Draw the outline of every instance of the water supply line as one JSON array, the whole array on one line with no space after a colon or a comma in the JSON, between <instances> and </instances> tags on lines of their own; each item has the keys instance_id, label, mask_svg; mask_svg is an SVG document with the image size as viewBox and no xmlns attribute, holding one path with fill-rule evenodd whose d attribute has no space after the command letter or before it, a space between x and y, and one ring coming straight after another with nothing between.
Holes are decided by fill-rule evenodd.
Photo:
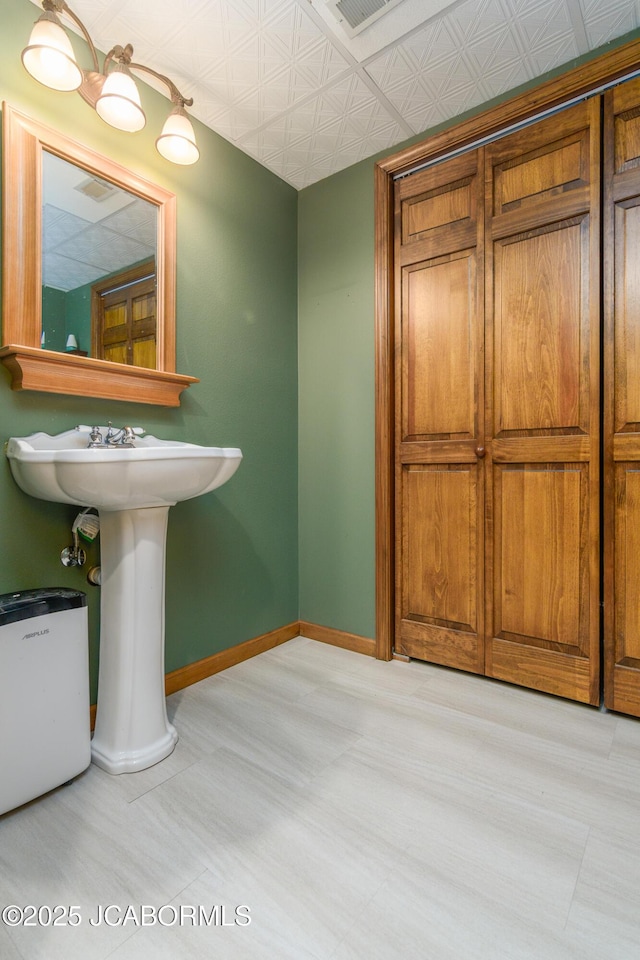
<instances>
[{"instance_id":1,"label":"water supply line","mask_svg":"<svg viewBox=\"0 0 640 960\"><path fill-rule=\"evenodd\" d=\"M87 507L76 516L71 528L73 541L72 545L63 549L61 553L61 561L63 565L68 567L83 566L86 560L86 552L80 545L80 538L90 544L98 535L100 527L99 515L90 512L97 508Z\"/></svg>"}]
</instances>

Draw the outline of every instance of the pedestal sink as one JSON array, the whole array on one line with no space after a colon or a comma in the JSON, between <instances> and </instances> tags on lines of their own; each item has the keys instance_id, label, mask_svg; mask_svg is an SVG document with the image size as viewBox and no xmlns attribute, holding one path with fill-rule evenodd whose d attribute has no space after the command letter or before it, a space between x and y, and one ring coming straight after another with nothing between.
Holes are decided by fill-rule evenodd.
<instances>
[{"instance_id":1,"label":"pedestal sink","mask_svg":"<svg viewBox=\"0 0 640 960\"><path fill-rule=\"evenodd\" d=\"M167 718L164 688L164 595L166 534L169 508L177 502L206 494L225 483L235 472L243 456L238 448L204 447L189 443L162 440L149 435L136 435L132 446L115 445L89 447L92 427L81 426L54 436L43 433L8 440L6 451L15 480L27 494L45 500L97 508L100 514L102 591L98 703L91 759L111 774L139 771L158 762L173 752L178 734ZM102 437L107 435L107 427L99 427Z\"/></svg>"}]
</instances>

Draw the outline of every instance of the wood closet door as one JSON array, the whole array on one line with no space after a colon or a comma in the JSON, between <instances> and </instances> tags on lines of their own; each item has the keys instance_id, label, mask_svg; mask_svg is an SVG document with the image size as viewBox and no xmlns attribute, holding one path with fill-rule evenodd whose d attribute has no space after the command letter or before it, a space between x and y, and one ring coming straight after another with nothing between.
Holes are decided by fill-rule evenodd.
<instances>
[{"instance_id":1,"label":"wood closet door","mask_svg":"<svg viewBox=\"0 0 640 960\"><path fill-rule=\"evenodd\" d=\"M486 560L488 614L485 673L490 676L592 704L599 702L599 397L600 101L598 97L486 147L487 351L487 449L493 466L487 500L488 548Z\"/></svg>"},{"instance_id":2,"label":"wood closet door","mask_svg":"<svg viewBox=\"0 0 640 960\"><path fill-rule=\"evenodd\" d=\"M486 147L411 176L396 186L396 459L396 650L403 654L472 671L586 702L599 702L599 398L600 103L593 100Z\"/></svg>"},{"instance_id":3,"label":"wood closet door","mask_svg":"<svg viewBox=\"0 0 640 960\"><path fill-rule=\"evenodd\" d=\"M483 297L482 238L483 200L482 152L476 151L400 181L395 190L396 350L396 444L396 652L476 672L483 671L483 560L484 464L482 459L483 361Z\"/></svg>"},{"instance_id":4,"label":"wood closet door","mask_svg":"<svg viewBox=\"0 0 640 960\"><path fill-rule=\"evenodd\" d=\"M605 703L609 708L640 716L640 80L622 84L607 94L605 100L605 375L605 567Z\"/></svg>"}]
</instances>

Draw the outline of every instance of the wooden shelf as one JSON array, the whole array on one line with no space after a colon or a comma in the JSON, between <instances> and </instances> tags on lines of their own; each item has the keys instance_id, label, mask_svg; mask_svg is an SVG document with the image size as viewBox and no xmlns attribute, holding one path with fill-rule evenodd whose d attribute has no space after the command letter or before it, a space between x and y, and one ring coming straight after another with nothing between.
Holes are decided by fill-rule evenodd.
<instances>
[{"instance_id":1,"label":"wooden shelf","mask_svg":"<svg viewBox=\"0 0 640 960\"><path fill-rule=\"evenodd\" d=\"M11 389L16 390L32 390L69 395L92 397L169 406L179 406L181 392L192 384L200 381L196 377L103 361L66 352L62 353L17 345L6 345L0 348L0 360L9 370L12 376Z\"/></svg>"}]
</instances>

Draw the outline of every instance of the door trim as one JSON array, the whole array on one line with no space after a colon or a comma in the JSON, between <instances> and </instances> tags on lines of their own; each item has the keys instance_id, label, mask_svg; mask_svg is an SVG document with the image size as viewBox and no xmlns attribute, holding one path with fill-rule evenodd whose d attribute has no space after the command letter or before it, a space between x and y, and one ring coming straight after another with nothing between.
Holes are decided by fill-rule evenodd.
<instances>
[{"instance_id":1,"label":"door trim","mask_svg":"<svg viewBox=\"0 0 640 960\"><path fill-rule=\"evenodd\" d=\"M393 471L394 433L394 321L395 299L393 263L394 237L393 197L395 179L421 165L440 159L462 148L472 148L479 139L510 132L508 128L553 107L569 106L578 96L594 94L599 86L624 79L640 68L640 39L626 44L496 106L378 162L375 167L374 197L375 209L375 244L374 257L375 279L375 509L376 657L387 661L393 657L395 600L394 593L395 566L394 555L394 492Z\"/></svg>"}]
</instances>

